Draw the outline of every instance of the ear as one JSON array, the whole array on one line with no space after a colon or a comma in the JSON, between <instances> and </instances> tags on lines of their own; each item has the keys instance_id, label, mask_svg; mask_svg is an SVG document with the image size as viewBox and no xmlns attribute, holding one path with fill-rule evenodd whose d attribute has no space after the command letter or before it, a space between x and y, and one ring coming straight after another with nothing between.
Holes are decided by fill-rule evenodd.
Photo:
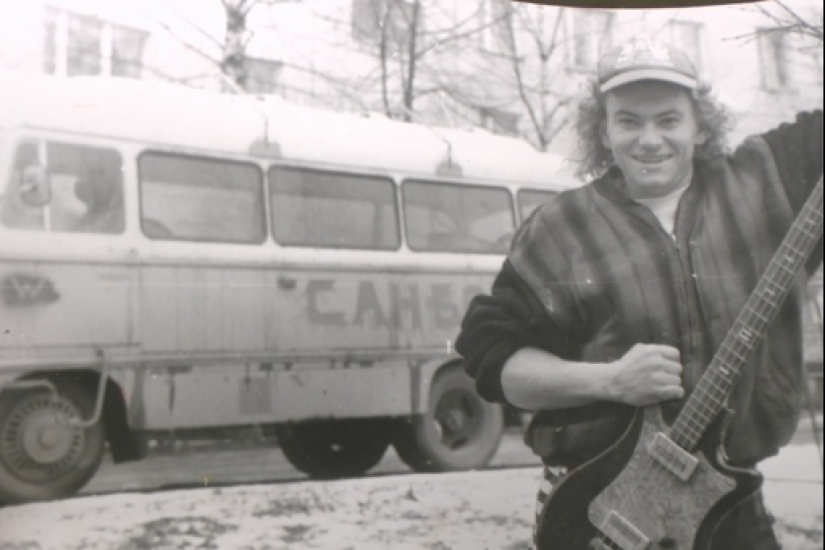
<instances>
[{"instance_id":1,"label":"ear","mask_svg":"<svg viewBox=\"0 0 825 550\"><path fill-rule=\"evenodd\" d=\"M603 120L599 126L599 133L602 145L607 149L611 149L612 148L609 136L607 132L606 121Z\"/></svg>"},{"instance_id":2,"label":"ear","mask_svg":"<svg viewBox=\"0 0 825 550\"><path fill-rule=\"evenodd\" d=\"M710 131L702 129L698 131L696 136L694 140L695 145L704 145L710 138Z\"/></svg>"}]
</instances>

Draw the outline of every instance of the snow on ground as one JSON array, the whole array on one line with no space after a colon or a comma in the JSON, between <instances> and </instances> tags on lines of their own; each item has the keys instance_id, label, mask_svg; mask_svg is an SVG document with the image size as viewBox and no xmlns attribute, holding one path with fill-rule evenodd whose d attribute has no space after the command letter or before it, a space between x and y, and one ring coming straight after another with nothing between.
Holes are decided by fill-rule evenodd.
<instances>
[{"instance_id":1,"label":"snow on ground","mask_svg":"<svg viewBox=\"0 0 825 550\"><path fill-rule=\"evenodd\" d=\"M781 536L786 550L798 549L823 550L823 463L817 447L812 444L808 445L791 445L782 449L779 455L763 462L759 468L765 477L764 492L767 506L776 519L776 530Z\"/></svg>"},{"instance_id":2,"label":"snow on ground","mask_svg":"<svg viewBox=\"0 0 825 550\"><path fill-rule=\"evenodd\" d=\"M187 548L300 550L305 549L332 549L339 550L431 549L515 550L529 548L533 500L540 475L539 467L447 474L389 476L331 482L298 482L138 494L134 493L86 497L0 509L0 546L1 550L130 549L170 549ZM815 445L794 445L763 464L766 499L787 550L822 549L822 465Z\"/></svg>"},{"instance_id":3,"label":"snow on ground","mask_svg":"<svg viewBox=\"0 0 825 550\"><path fill-rule=\"evenodd\" d=\"M460 474L391 476L323 483L308 482L84 498L0 510L0 541L6 540L4 549L31 548L53 549L74 548L181 548L188 547L239 548L413 549L488 548L493 549L526 548L532 512L530 500L541 474L537 468L522 470L474 472Z\"/></svg>"}]
</instances>

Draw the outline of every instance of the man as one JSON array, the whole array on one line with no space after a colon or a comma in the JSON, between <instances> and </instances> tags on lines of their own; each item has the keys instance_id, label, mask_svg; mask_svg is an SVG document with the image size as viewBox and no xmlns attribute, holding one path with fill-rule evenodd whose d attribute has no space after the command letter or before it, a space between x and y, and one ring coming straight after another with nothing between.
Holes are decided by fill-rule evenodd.
<instances>
[{"instance_id":1,"label":"man","mask_svg":"<svg viewBox=\"0 0 825 550\"><path fill-rule=\"evenodd\" d=\"M73 226L71 231L89 233L118 233L124 230L125 222L120 177L108 177L101 171L97 173L91 171L88 175L77 180L74 187L76 197L85 205L86 210Z\"/></svg>"},{"instance_id":2,"label":"man","mask_svg":"<svg viewBox=\"0 0 825 550\"><path fill-rule=\"evenodd\" d=\"M456 346L482 397L537 412L524 439L549 466L540 496L552 486L554 467L574 467L597 455L618 438L634 407L661 403L666 420L671 421L697 382L822 172L822 111L800 114L795 122L749 139L732 154L725 153L725 136L730 119L683 51L651 41L637 40L609 52L600 60L589 98L581 103L577 128L584 157L583 171L598 176L589 185L560 194L538 209L519 230L490 294L475 297L468 308ZM798 420L804 381L800 340L800 301L794 294L782 306L760 349L742 370L728 405L736 412L722 444L731 464L751 468L790 441ZM714 548L753 550L779 547L760 494L732 510L714 541ZM807 265L811 272L822 259L821 243Z\"/></svg>"}]
</instances>

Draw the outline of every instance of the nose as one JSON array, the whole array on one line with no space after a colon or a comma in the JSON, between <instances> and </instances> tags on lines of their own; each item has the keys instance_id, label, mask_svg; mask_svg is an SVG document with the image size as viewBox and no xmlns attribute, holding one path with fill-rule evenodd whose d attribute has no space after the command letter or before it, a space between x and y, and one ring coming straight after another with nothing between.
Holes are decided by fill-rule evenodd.
<instances>
[{"instance_id":1,"label":"nose","mask_svg":"<svg viewBox=\"0 0 825 550\"><path fill-rule=\"evenodd\" d=\"M661 145L662 141L661 135L660 133L654 124L645 124L642 129L639 139L639 144L646 148L656 148Z\"/></svg>"}]
</instances>

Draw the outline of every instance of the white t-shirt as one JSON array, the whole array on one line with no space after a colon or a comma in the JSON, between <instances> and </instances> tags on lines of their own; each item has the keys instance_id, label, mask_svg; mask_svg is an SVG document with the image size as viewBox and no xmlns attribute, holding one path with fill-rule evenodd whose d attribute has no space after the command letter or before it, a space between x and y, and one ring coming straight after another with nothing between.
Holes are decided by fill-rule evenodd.
<instances>
[{"instance_id":1,"label":"white t-shirt","mask_svg":"<svg viewBox=\"0 0 825 550\"><path fill-rule=\"evenodd\" d=\"M684 186L671 193L666 196L648 199L634 199L638 202L648 207L657 218L664 229L672 235L674 234L676 218L680 199L687 187L688 186Z\"/></svg>"}]
</instances>

